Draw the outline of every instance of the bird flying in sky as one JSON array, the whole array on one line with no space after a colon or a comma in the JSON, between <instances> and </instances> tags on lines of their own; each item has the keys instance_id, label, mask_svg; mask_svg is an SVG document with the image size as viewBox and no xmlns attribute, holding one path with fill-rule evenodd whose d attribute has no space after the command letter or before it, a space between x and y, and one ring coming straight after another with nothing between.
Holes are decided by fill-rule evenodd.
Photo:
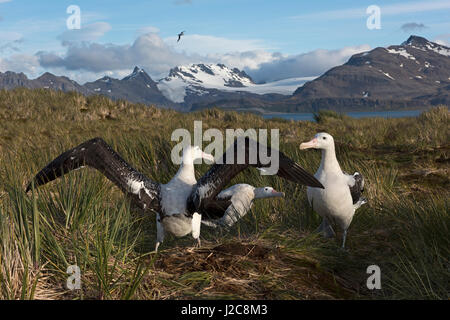
<instances>
[{"instance_id":1,"label":"bird flying in sky","mask_svg":"<svg viewBox=\"0 0 450 320\"><path fill-rule=\"evenodd\" d=\"M178 34L178 38L177 42L179 42L181 38L184 34L185 31L182 31L182 32Z\"/></svg>"}]
</instances>

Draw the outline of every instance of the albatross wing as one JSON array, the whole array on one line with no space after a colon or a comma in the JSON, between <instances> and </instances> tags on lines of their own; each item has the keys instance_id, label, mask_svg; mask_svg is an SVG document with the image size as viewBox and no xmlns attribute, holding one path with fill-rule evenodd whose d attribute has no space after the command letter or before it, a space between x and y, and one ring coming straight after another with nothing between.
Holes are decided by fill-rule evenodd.
<instances>
[{"instance_id":1,"label":"albatross wing","mask_svg":"<svg viewBox=\"0 0 450 320\"><path fill-rule=\"evenodd\" d=\"M352 175L350 175L346 173L343 173L347 176L349 180L349 187L352 198L353 204L355 204L361 199L362 193L364 190L364 179L362 175L358 172L356 172Z\"/></svg>"},{"instance_id":2,"label":"albatross wing","mask_svg":"<svg viewBox=\"0 0 450 320\"><path fill-rule=\"evenodd\" d=\"M210 203L216 201L216 197L231 180L238 174L250 166L258 168L266 167L270 165L265 165L260 162L259 153L259 148L269 148L268 153L272 155L275 151L279 153L279 168L277 175L285 179L301 184L319 188L323 188L323 185L312 175L295 162L279 151L265 146L253 140L251 142L258 149L254 150L250 150L250 139L246 137L244 145L245 160L239 164L238 159L238 147L242 146L237 139L233 145L224 154L221 163L216 163L198 181L188 199L187 209L191 212L198 212L206 213ZM233 152L234 158L233 164L227 164L226 159L229 152ZM250 163L250 152L256 152L257 156L257 160L255 164Z\"/></svg>"},{"instance_id":3,"label":"albatross wing","mask_svg":"<svg viewBox=\"0 0 450 320\"><path fill-rule=\"evenodd\" d=\"M159 198L160 190L159 184L149 179L132 167L101 138L95 138L81 144L78 146L63 153L52 161L38 173L33 179L35 186L43 185L73 170L81 168L86 165L96 169L105 175L108 179L114 183L125 193L130 196L144 209L148 209L159 210L160 204ZM31 188L31 181L26 190L27 193Z\"/></svg>"}]
</instances>

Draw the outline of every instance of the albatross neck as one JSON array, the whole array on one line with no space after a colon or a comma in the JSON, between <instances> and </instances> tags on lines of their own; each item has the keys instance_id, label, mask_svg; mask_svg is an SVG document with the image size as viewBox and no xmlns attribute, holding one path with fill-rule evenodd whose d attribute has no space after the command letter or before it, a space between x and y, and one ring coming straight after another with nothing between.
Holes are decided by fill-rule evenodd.
<instances>
[{"instance_id":1,"label":"albatross neck","mask_svg":"<svg viewBox=\"0 0 450 320\"><path fill-rule=\"evenodd\" d=\"M182 162L175 176L185 181L196 181L195 178L195 173L193 160L190 154L188 155L184 155L182 159Z\"/></svg>"},{"instance_id":2,"label":"albatross neck","mask_svg":"<svg viewBox=\"0 0 450 320\"><path fill-rule=\"evenodd\" d=\"M326 172L342 172L339 164L336 157L335 149L334 144L333 145L321 150L322 154L319 170L322 170Z\"/></svg>"}]
</instances>

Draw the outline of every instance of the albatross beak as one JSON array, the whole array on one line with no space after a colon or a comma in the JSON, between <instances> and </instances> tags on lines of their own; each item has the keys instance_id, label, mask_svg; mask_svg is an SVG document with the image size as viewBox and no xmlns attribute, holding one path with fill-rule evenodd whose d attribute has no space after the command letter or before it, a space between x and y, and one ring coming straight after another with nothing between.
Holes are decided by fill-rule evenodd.
<instances>
[{"instance_id":1,"label":"albatross beak","mask_svg":"<svg viewBox=\"0 0 450 320\"><path fill-rule=\"evenodd\" d=\"M285 193L283 192L279 192L275 190L272 190L272 197L285 197Z\"/></svg>"},{"instance_id":2,"label":"albatross beak","mask_svg":"<svg viewBox=\"0 0 450 320\"><path fill-rule=\"evenodd\" d=\"M300 144L300 148L301 150L311 148L315 148L317 145L317 138L312 139L311 141L302 143Z\"/></svg>"},{"instance_id":3,"label":"albatross beak","mask_svg":"<svg viewBox=\"0 0 450 320\"><path fill-rule=\"evenodd\" d=\"M214 155L213 157L211 154L210 154L203 152L202 153L202 157L203 159L211 161L213 164L215 161Z\"/></svg>"}]
</instances>

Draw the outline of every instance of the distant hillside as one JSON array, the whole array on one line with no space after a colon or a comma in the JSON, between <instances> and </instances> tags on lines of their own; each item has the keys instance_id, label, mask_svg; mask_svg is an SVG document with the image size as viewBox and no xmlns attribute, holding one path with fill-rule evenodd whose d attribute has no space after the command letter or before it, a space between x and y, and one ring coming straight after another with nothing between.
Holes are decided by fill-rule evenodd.
<instances>
[{"instance_id":1,"label":"distant hillside","mask_svg":"<svg viewBox=\"0 0 450 320\"><path fill-rule=\"evenodd\" d=\"M361 109L419 107L441 104L450 104L449 94L450 78L450 48L429 41L422 37L411 36L406 42L386 48L379 47L367 52L354 55L344 65L333 68L320 77L297 89L288 101L288 103L292 109L303 110L307 109L316 110L322 108L349 109Z\"/></svg>"},{"instance_id":2,"label":"distant hillside","mask_svg":"<svg viewBox=\"0 0 450 320\"><path fill-rule=\"evenodd\" d=\"M60 90L65 92L74 91L79 92L83 94L89 94L89 90L76 82L66 77L62 76L56 76L52 74L47 72L37 78L32 80L27 78L27 76L23 73L16 73L8 71L4 73L0 73L0 88L11 89L19 87L23 87L32 89L37 88L43 88L47 89Z\"/></svg>"}]
</instances>

